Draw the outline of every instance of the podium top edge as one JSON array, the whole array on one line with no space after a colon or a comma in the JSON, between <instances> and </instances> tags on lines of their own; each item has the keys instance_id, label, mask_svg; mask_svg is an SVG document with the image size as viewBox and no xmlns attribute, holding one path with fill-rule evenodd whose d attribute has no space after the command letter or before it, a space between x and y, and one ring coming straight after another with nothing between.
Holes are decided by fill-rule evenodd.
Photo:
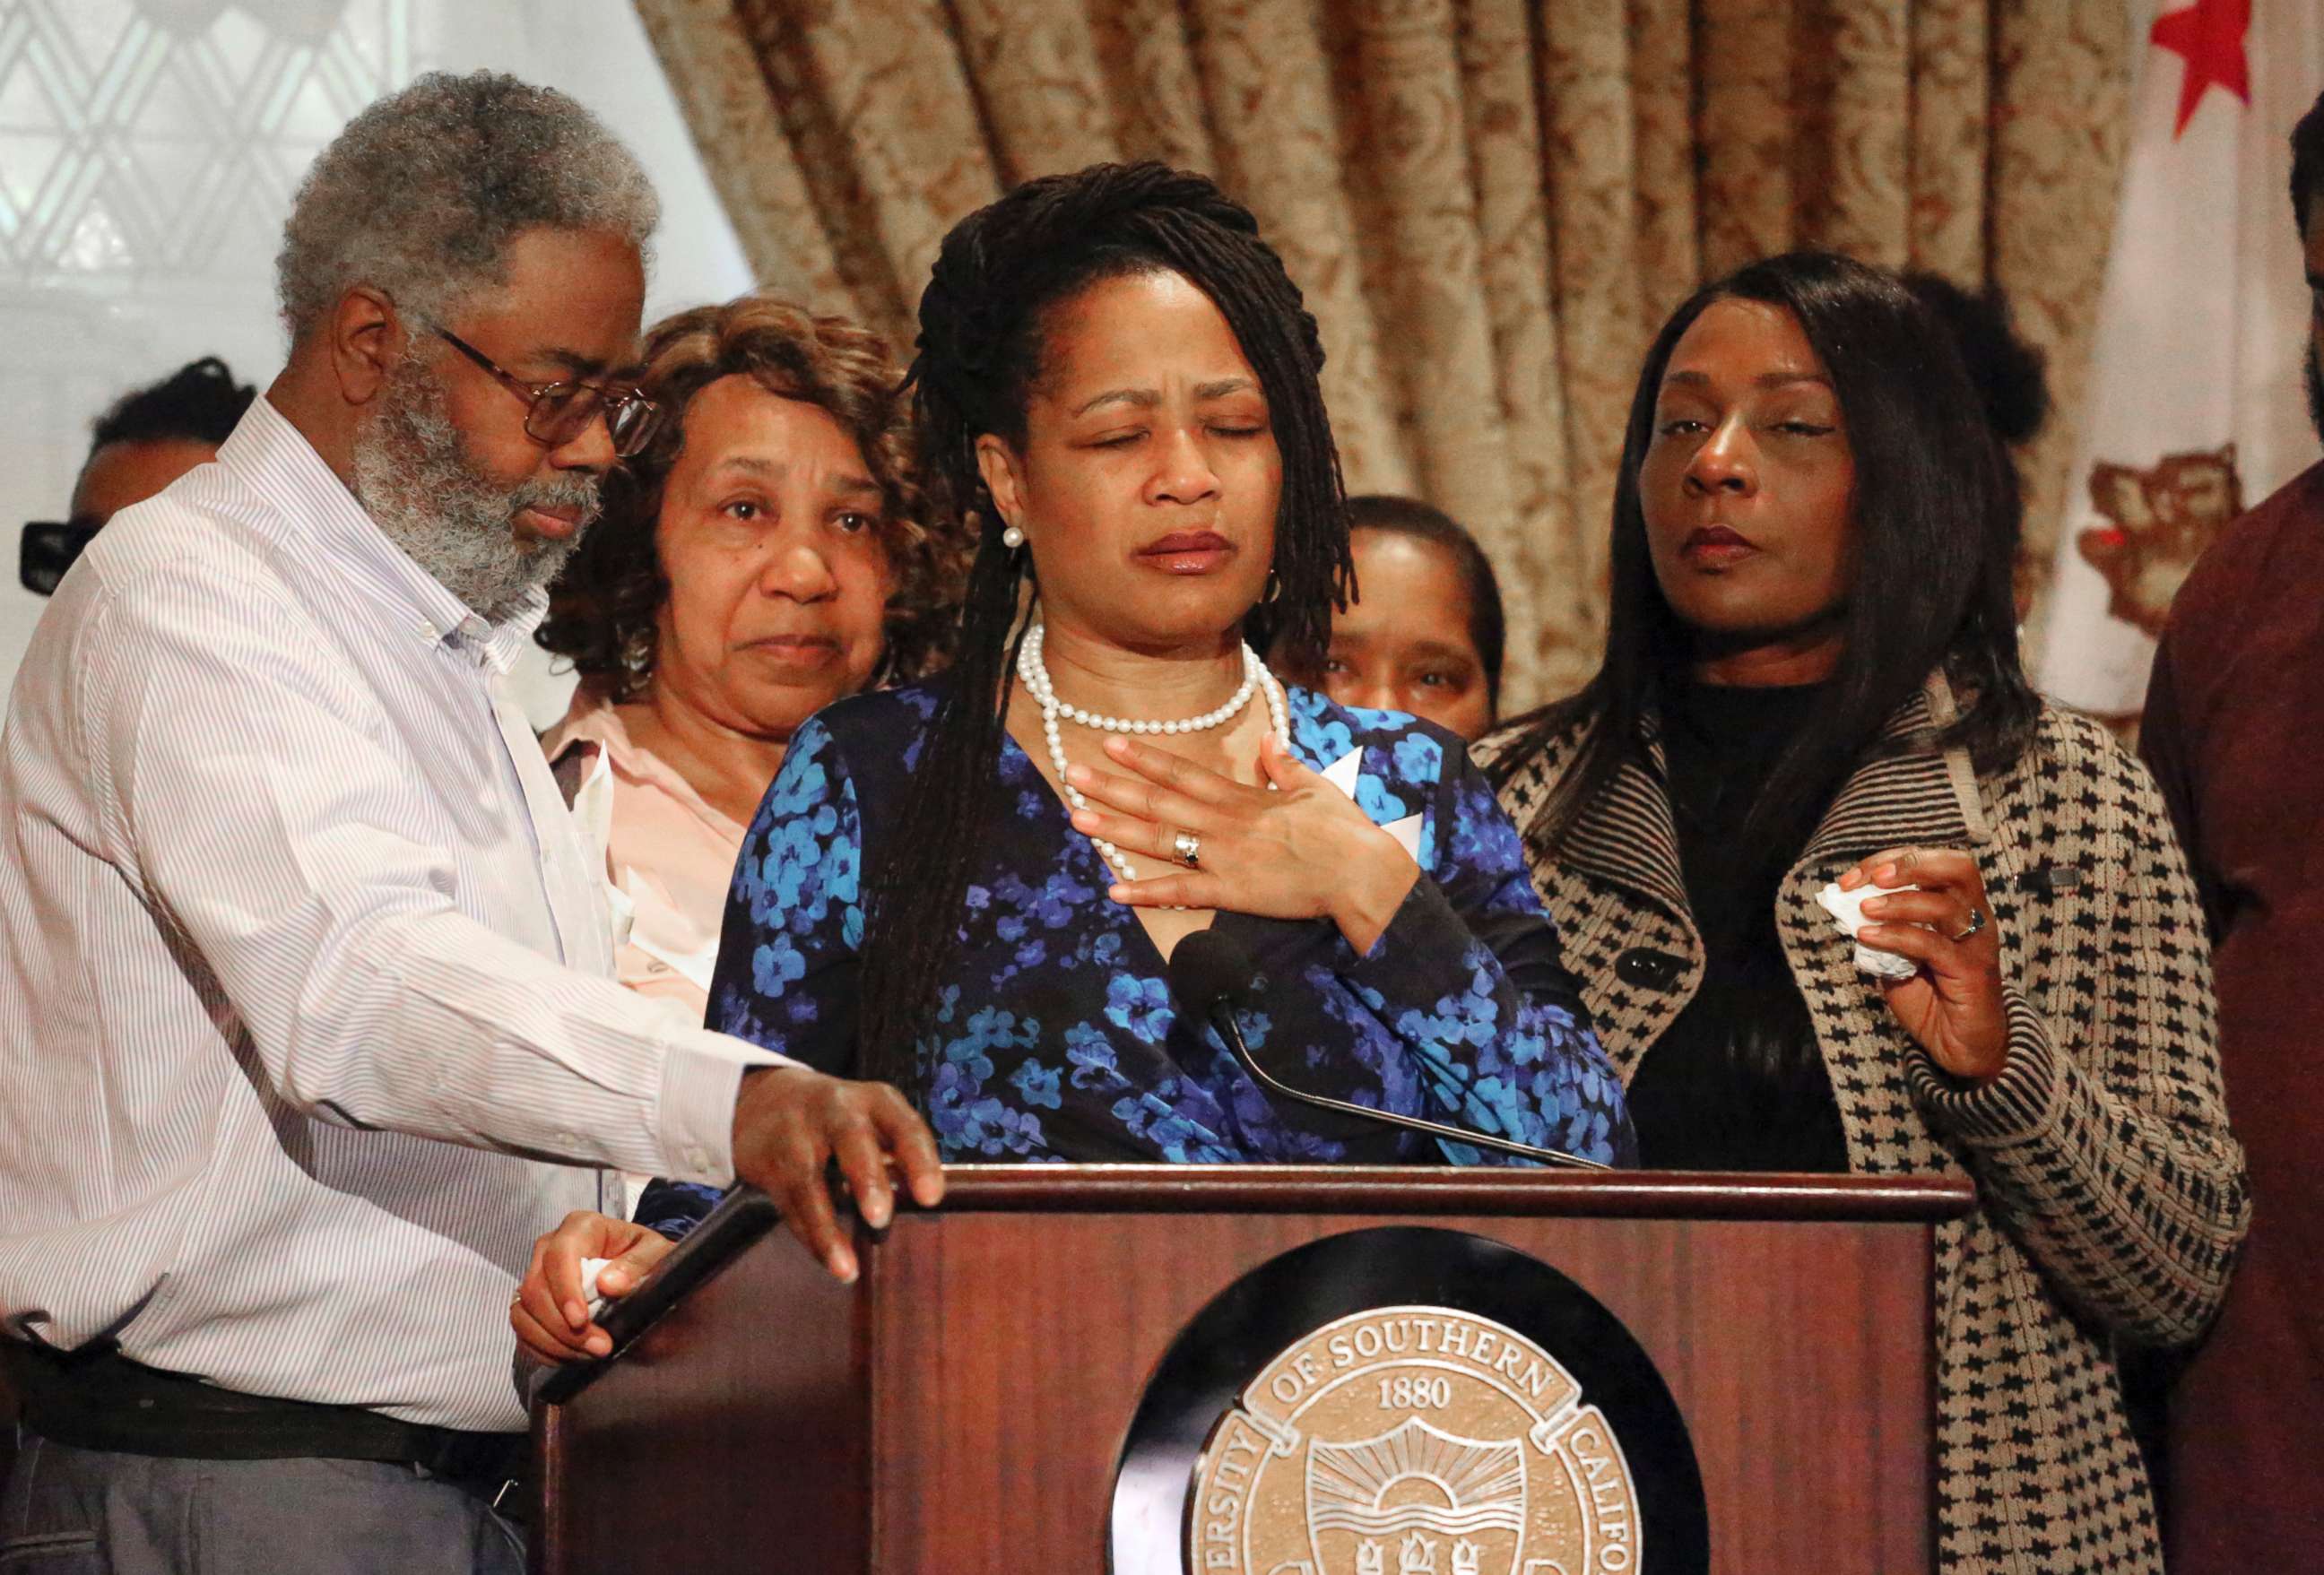
<instances>
[{"instance_id":1,"label":"podium top edge","mask_svg":"<svg viewBox=\"0 0 2324 1575\"><path fill-rule=\"evenodd\" d=\"M1158 1165L957 1165L945 1167L946 1193L938 1212L1224 1212L1392 1215L1482 1214L1642 1218L1932 1222L1964 1215L1975 1206L1975 1186L1960 1177L1636 1171L1581 1173L1500 1167Z\"/></svg>"}]
</instances>

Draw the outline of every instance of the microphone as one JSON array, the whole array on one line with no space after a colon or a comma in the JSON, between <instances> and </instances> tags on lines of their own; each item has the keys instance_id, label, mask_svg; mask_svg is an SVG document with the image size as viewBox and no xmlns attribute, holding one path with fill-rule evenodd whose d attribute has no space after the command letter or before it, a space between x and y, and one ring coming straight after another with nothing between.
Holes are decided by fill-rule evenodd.
<instances>
[{"instance_id":1,"label":"microphone","mask_svg":"<svg viewBox=\"0 0 2324 1575\"><path fill-rule=\"evenodd\" d=\"M1176 945L1167 964L1170 988L1183 1008L1215 1028L1240 1066L1269 1092L1313 1107L1416 1131L1447 1140L1572 1168L1604 1171L1608 1166L1582 1156L1299 1090L1283 1082L1261 1066L1246 1045L1236 1017L1237 1009L1250 1005L1257 972L1249 956L1229 938L1212 928L1186 935Z\"/></svg>"}]
</instances>

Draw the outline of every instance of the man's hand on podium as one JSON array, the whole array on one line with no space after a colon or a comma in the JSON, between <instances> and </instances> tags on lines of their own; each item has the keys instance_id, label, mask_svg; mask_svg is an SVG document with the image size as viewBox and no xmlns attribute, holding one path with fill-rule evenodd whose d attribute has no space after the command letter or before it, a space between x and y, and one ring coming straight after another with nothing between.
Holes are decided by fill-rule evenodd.
<instances>
[{"instance_id":1,"label":"man's hand on podium","mask_svg":"<svg viewBox=\"0 0 2324 1575\"><path fill-rule=\"evenodd\" d=\"M777 1204L793 1234L843 1283L853 1283L860 1269L847 1234L838 1225L826 1171L835 1162L863 1221L875 1230L884 1229L892 1218L894 1197L888 1168L892 1163L917 1204L934 1208L941 1200L945 1184L934 1135L899 1090L889 1084L838 1079L795 1064L751 1070L743 1075L733 1125L733 1158L738 1179L761 1188Z\"/></svg>"},{"instance_id":2,"label":"man's hand on podium","mask_svg":"<svg viewBox=\"0 0 2324 1575\"><path fill-rule=\"evenodd\" d=\"M528 1356L551 1365L611 1354L611 1336L594 1322L589 1305L593 1293L610 1299L627 1294L675 1245L650 1228L589 1211L571 1212L557 1230L538 1239L528 1271L510 1308L511 1323ZM596 1275L594 1287L583 1284L582 1265L585 1257L607 1260Z\"/></svg>"}]
</instances>

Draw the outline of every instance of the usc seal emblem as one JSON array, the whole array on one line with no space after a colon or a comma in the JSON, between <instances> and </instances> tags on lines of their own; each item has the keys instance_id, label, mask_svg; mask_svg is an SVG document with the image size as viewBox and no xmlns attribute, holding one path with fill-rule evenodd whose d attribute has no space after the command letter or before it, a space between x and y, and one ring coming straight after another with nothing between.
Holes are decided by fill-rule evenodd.
<instances>
[{"instance_id":1,"label":"usc seal emblem","mask_svg":"<svg viewBox=\"0 0 2324 1575\"><path fill-rule=\"evenodd\" d=\"M1637 1569L1642 1552L1637 1493L1620 1446L1601 1412L1585 1403L1579 1383L1544 1349L1504 1324L1453 1308L1414 1305L1369 1309L1323 1326L1275 1356L1212 1431L1195 1469L1185 1531L1185 1569L1224 1575L1620 1575Z\"/></svg>"}]
</instances>

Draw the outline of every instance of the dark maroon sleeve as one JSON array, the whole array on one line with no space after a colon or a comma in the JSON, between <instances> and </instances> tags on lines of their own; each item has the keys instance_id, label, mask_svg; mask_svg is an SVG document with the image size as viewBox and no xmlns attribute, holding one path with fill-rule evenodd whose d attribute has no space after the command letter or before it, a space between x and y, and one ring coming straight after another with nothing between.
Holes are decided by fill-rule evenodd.
<instances>
[{"instance_id":1,"label":"dark maroon sleeve","mask_svg":"<svg viewBox=\"0 0 2324 1575\"><path fill-rule=\"evenodd\" d=\"M2161 790L2196 885L2213 943L2222 935L2224 907L2214 870L2204 854L2198 806L2200 800L2195 763L2200 757L2200 739L2195 737L2182 701L2173 653L2183 636L2175 620L2158 646L2140 725L2139 751Z\"/></svg>"}]
</instances>

